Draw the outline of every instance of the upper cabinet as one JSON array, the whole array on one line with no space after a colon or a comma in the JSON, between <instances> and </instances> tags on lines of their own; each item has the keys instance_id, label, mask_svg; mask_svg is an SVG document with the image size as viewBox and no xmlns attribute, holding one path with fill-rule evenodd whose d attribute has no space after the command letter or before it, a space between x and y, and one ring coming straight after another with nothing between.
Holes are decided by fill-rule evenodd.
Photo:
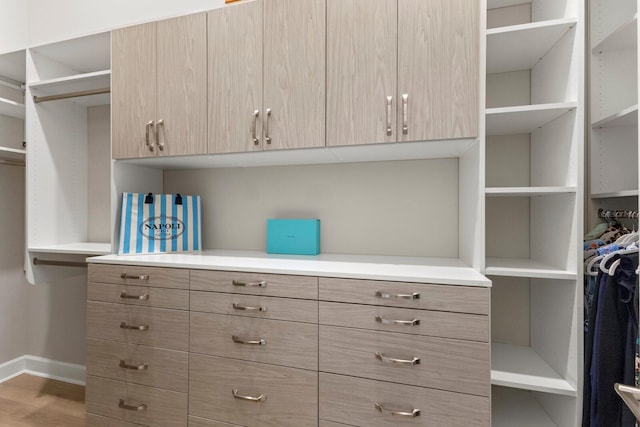
<instances>
[{"instance_id":1,"label":"upper cabinet","mask_svg":"<svg viewBox=\"0 0 640 427\"><path fill-rule=\"evenodd\" d=\"M112 151L115 159L196 154L207 153L207 78L206 13L200 13L116 30L112 32Z\"/></svg>"},{"instance_id":2,"label":"upper cabinet","mask_svg":"<svg viewBox=\"0 0 640 427\"><path fill-rule=\"evenodd\" d=\"M364 0L328 0L327 67L327 145L341 145L401 141L413 141L477 137L479 116L479 38L480 16L479 3L474 0L385 0L373 3Z\"/></svg>"},{"instance_id":3,"label":"upper cabinet","mask_svg":"<svg viewBox=\"0 0 640 427\"><path fill-rule=\"evenodd\" d=\"M321 147L325 145L325 64L326 0L258 0L209 11L209 59L211 66L209 72L209 151L215 153L294 148Z\"/></svg>"}]
</instances>

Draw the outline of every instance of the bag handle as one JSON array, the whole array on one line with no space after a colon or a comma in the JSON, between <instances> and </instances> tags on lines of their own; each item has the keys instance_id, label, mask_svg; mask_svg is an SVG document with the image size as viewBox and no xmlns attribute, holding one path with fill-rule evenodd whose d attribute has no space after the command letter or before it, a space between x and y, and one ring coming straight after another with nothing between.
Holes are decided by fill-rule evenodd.
<instances>
[{"instance_id":1,"label":"bag handle","mask_svg":"<svg viewBox=\"0 0 640 427\"><path fill-rule=\"evenodd\" d=\"M153 204L154 202L154 197L152 193L148 193L145 197L144 203L147 204ZM174 200L174 204L177 205L183 205L183 199L182 197L179 193L175 195Z\"/></svg>"}]
</instances>

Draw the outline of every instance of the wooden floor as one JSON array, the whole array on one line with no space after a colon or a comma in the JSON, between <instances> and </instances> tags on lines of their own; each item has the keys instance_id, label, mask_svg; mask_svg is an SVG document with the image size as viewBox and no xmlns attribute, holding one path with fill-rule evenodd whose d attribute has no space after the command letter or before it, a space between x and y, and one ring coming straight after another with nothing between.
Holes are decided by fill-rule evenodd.
<instances>
[{"instance_id":1,"label":"wooden floor","mask_svg":"<svg viewBox=\"0 0 640 427\"><path fill-rule=\"evenodd\" d=\"M74 385L24 374L0 384L0 427L81 427L85 425L85 390L83 386Z\"/></svg>"}]
</instances>

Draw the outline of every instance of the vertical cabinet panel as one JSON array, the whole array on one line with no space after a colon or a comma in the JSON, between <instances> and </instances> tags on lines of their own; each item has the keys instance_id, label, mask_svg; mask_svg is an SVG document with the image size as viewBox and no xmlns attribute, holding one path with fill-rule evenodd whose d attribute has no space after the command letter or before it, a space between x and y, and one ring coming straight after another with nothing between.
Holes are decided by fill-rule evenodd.
<instances>
[{"instance_id":1,"label":"vertical cabinet panel","mask_svg":"<svg viewBox=\"0 0 640 427\"><path fill-rule=\"evenodd\" d=\"M401 141L410 141L455 138L476 137L478 133L479 25L479 2L475 0L400 0L398 12L399 18L398 50L399 78L398 127ZM406 107L403 107L402 97L408 95ZM407 129L402 131L406 123Z\"/></svg>"},{"instance_id":2,"label":"vertical cabinet panel","mask_svg":"<svg viewBox=\"0 0 640 427\"><path fill-rule=\"evenodd\" d=\"M397 20L398 0L383 0L372 2L368 0L327 0L327 99L327 145L344 145L392 142L397 140L396 124L397 82Z\"/></svg>"},{"instance_id":3,"label":"vertical cabinet panel","mask_svg":"<svg viewBox=\"0 0 640 427\"><path fill-rule=\"evenodd\" d=\"M262 150L262 61L263 1L254 1L230 6L208 12L208 34L209 82L208 94L209 106L209 129L208 136L209 152L216 153ZM257 110L258 116L253 115Z\"/></svg>"}]
</instances>

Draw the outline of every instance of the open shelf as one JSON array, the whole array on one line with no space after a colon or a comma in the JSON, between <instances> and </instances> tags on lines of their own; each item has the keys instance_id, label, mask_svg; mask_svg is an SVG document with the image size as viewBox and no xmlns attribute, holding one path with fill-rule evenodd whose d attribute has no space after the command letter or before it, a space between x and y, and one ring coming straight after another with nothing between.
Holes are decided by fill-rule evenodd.
<instances>
[{"instance_id":1,"label":"open shelf","mask_svg":"<svg viewBox=\"0 0 640 427\"><path fill-rule=\"evenodd\" d=\"M490 108L486 110L486 132L487 136L527 133L530 133L539 128L554 120L577 107L577 102L568 102L566 103L557 103L495 108Z\"/></svg>"},{"instance_id":2,"label":"open shelf","mask_svg":"<svg viewBox=\"0 0 640 427\"><path fill-rule=\"evenodd\" d=\"M638 190L636 189L634 190L627 190L612 192L595 193L591 195L592 200L593 199L615 198L622 197L638 197Z\"/></svg>"},{"instance_id":3,"label":"open shelf","mask_svg":"<svg viewBox=\"0 0 640 427\"><path fill-rule=\"evenodd\" d=\"M577 273L563 270L529 259L487 257L486 262L485 275L492 276L522 277L531 278L570 280L577 280Z\"/></svg>"},{"instance_id":4,"label":"open shelf","mask_svg":"<svg viewBox=\"0 0 640 427\"><path fill-rule=\"evenodd\" d=\"M101 255L112 254L111 245L110 243L78 242L77 243L73 243L54 245L33 246L28 248L28 252L50 253L71 254Z\"/></svg>"},{"instance_id":5,"label":"open shelf","mask_svg":"<svg viewBox=\"0 0 640 427\"><path fill-rule=\"evenodd\" d=\"M110 89L111 70L102 70L93 72L29 83L32 93L38 96L46 96L100 89ZM110 97L108 93L107 94L95 95L84 97L73 98L74 102L89 106L110 104Z\"/></svg>"},{"instance_id":6,"label":"open shelf","mask_svg":"<svg viewBox=\"0 0 640 427\"><path fill-rule=\"evenodd\" d=\"M573 18L566 18L497 28L487 30L487 74L525 70L531 69L541 58L545 56L560 39L572 28L576 25L577 20Z\"/></svg>"},{"instance_id":7,"label":"open shelf","mask_svg":"<svg viewBox=\"0 0 640 427\"><path fill-rule=\"evenodd\" d=\"M21 103L11 100L4 98L0 98L0 115L3 115L16 118L23 119L25 118L25 105Z\"/></svg>"},{"instance_id":8,"label":"open shelf","mask_svg":"<svg viewBox=\"0 0 640 427\"><path fill-rule=\"evenodd\" d=\"M518 197L541 196L556 194L567 194L576 193L578 187L490 187L485 189L486 197Z\"/></svg>"},{"instance_id":9,"label":"open shelf","mask_svg":"<svg viewBox=\"0 0 640 427\"><path fill-rule=\"evenodd\" d=\"M637 14L629 20L625 22L610 34L592 48L592 53L600 53L609 51L626 50L636 50L638 45L637 38Z\"/></svg>"},{"instance_id":10,"label":"open shelf","mask_svg":"<svg viewBox=\"0 0 640 427\"><path fill-rule=\"evenodd\" d=\"M492 343L492 359L491 384L516 388L570 396L576 396L578 391L574 388L542 359L532 348L528 347L497 343Z\"/></svg>"},{"instance_id":11,"label":"open shelf","mask_svg":"<svg viewBox=\"0 0 640 427\"><path fill-rule=\"evenodd\" d=\"M518 427L558 427L544 410L540 404L529 391L508 389L503 387L492 387L492 427L512 427L514 424L514 420L518 420Z\"/></svg>"},{"instance_id":12,"label":"open shelf","mask_svg":"<svg viewBox=\"0 0 640 427\"><path fill-rule=\"evenodd\" d=\"M592 128L607 128L611 127L634 126L638 126L638 106L637 104L630 107L624 109L600 120L592 124Z\"/></svg>"},{"instance_id":13,"label":"open shelf","mask_svg":"<svg viewBox=\"0 0 640 427\"><path fill-rule=\"evenodd\" d=\"M17 149L8 147L0 146L0 159L19 160L24 160L25 158L26 151L22 149Z\"/></svg>"},{"instance_id":14,"label":"open shelf","mask_svg":"<svg viewBox=\"0 0 640 427\"><path fill-rule=\"evenodd\" d=\"M487 8L490 9L494 9L498 8L518 5L523 4L527 4L531 3L531 0L488 0L487 3Z\"/></svg>"}]
</instances>

